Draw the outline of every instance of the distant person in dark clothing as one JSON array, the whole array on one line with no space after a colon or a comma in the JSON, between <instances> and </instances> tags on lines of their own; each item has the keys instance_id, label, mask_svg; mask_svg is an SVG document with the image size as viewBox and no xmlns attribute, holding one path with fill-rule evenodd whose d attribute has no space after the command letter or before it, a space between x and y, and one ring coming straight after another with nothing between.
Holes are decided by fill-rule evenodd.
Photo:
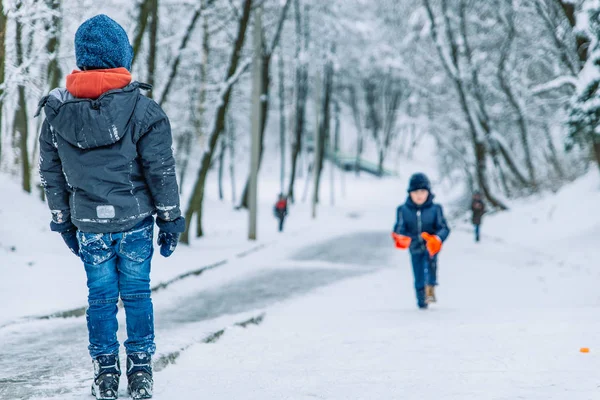
<instances>
[{"instance_id":1,"label":"distant person in dark clothing","mask_svg":"<svg viewBox=\"0 0 600 400\"><path fill-rule=\"evenodd\" d=\"M283 232L284 221L286 216L288 212L287 201L287 197L282 194L280 194L276 203L274 207L274 213L275 217L279 220L279 232Z\"/></svg>"},{"instance_id":2,"label":"distant person in dark clothing","mask_svg":"<svg viewBox=\"0 0 600 400\"><path fill-rule=\"evenodd\" d=\"M480 241L480 227L482 222L482 218L485 212L485 205L479 192L475 192L473 195L472 206L471 204L472 216L472 222L474 226L475 236L475 241L478 242Z\"/></svg>"}]
</instances>

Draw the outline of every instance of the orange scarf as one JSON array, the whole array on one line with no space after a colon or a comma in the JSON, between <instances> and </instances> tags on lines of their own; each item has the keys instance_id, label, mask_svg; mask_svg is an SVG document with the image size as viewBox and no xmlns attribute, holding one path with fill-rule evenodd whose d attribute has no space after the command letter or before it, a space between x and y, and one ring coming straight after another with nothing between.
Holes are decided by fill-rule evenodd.
<instances>
[{"instance_id":1,"label":"orange scarf","mask_svg":"<svg viewBox=\"0 0 600 400\"><path fill-rule=\"evenodd\" d=\"M128 85L132 79L130 72L125 68L119 68L84 71L74 70L71 74L67 76L67 89L75 98L81 98L96 99L106 92L113 89L121 89Z\"/></svg>"}]
</instances>

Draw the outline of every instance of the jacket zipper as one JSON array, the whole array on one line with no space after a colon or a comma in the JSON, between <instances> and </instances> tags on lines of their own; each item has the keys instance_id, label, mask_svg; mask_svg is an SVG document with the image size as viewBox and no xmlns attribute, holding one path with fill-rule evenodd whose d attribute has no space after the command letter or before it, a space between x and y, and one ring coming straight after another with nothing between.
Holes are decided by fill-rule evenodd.
<instances>
[{"instance_id":1,"label":"jacket zipper","mask_svg":"<svg viewBox=\"0 0 600 400\"><path fill-rule=\"evenodd\" d=\"M423 245L423 240L421 235L422 231L422 227L421 210L417 210L416 214L417 218L417 222L418 238L420 244Z\"/></svg>"}]
</instances>

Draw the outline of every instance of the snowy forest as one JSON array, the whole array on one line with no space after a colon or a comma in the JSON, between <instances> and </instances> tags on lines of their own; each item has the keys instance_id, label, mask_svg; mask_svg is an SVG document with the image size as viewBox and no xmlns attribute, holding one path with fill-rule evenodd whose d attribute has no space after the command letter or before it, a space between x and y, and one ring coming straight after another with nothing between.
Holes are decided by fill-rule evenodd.
<instances>
[{"instance_id":1,"label":"snowy forest","mask_svg":"<svg viewBox=\"0 0 600 400\"><path fill-rule=\"evenodd\" d=\"M600 163L599 103L600 2L591 0L404 0L355 1L279 0L155 0L117 1L4 0L0 5L0 170L19 178L23 190L44 198L36 168L39 151L37 138L43 118L35 118L38 100L53 88L64 85L65 76L75 69L73 42L75 30L84 19L105 12L126 28L134 49L133 78L154 86L148 93L170 116L185 217L195 229L184 234L183 241L203 234L202 216L205 191L218 191L220 199L227 198L233 207L248 208L248 184L235 183L245 178L250 148L252 61L255 54L261 54L261 154L279 166L280 192L297 202L307 197L297 179L314 171L318 189L323 163L333 163L344 170L383 176L403 167L394 162L401 155L410 158L414 147L424 136L434 137L441 179L463 186L468 193L479 189L493 209L506 209L510 200L546 190L554 191ZM252 38L257 10L261 10L261 48L255 50ZM218 175L218 188L206 187L208 175Z\"/></svg>"},{"instance_id":2,"label":"snowy forest","mask_svg":"<svg viewBox=\"0 0 600 400\"><path fill-rule=\"evenodd\" d=\"M600 398L600 267L600 127L600 0L0 0L0 400L148 399L433 400L508 399L583 400Z\"/></svg>"}]
</instances>

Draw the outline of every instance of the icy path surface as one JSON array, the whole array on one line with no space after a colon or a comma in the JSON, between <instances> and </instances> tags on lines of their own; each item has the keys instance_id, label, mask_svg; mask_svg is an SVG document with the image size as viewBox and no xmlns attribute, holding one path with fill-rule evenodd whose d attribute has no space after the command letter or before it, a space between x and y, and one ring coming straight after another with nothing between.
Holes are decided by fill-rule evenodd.
<instances>
[{"instance_id":1,"label":"icy path surface","mask_svg":"<svg viewBox=\"0 0 600 400\"><path fill-rule=\"evenodd\" d=\"M387 233L364 233L345 236L308 248L299 250L290 260L282 260L280 264L270 262L268 267L224 283L203 288L197 286L208 277L204 275L175 285L153 296L154 303L158 353L156 358L195 343L201 338L264 310L274 304L309 292L314 289L349 277L361 275L389 265L388 257L390 253L381 250L388 247ZM90 360L87 352L87 334L85 318L79 318L44 320L12 325L0 330L0 399L61 398L87 398L92 373ZM120 333L124 331L124 314L122 309L119 313ZM340 252L339 243L349 246L354 250ZM122 396L126 396L122 379ZM344 264L334 266L333 261ZM220 274L216 270L207 274Z\"/></svg>"}]
</instances>

